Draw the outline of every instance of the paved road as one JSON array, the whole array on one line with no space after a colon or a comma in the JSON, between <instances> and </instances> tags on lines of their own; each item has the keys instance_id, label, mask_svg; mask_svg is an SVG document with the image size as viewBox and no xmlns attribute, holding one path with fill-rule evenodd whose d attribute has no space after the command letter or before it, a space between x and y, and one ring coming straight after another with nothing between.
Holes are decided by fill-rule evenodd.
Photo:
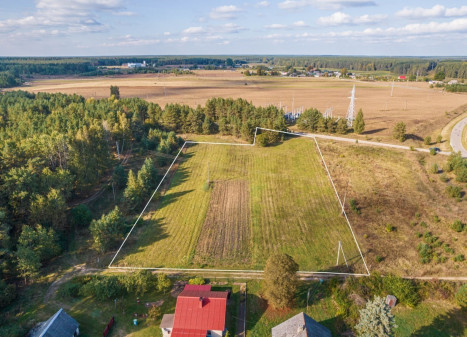
<instances>
[{"instance_id":1,"label":"paved road","mask_svg":"<svg viewBox=\"0 0 467 337\"><path fill-rule=\"evenodd\" d=\"M467 127L467 117L466 117L459 122L453 127L450 138L450 144L454 151L456 152L460 151L462 156L466 158L467 158L467 150L462 144L462 133L464 128Z\"/></svg>"},{"instance_id":2,"label":"paved road","mask_svg":"<svg viewBox=\"0 0 467 337\"><path fill-rule=\"evenodd\" d=\"M411 150L410 146L405 146L401 145L386 143L362 140L358 139L358 144L370 145L371 146L385 147L399 149L407 150ZM295 133L300 134L306 136L319 138L324 139L354 143L356 143L357 139L332 136L319 134L305 133ZM430 153L429 149L419 148L414 148L415 151L424 152ZM450 155L450 152L441 151L437 153L439 154L446 155Z\"/></svg>"}]
</instances>

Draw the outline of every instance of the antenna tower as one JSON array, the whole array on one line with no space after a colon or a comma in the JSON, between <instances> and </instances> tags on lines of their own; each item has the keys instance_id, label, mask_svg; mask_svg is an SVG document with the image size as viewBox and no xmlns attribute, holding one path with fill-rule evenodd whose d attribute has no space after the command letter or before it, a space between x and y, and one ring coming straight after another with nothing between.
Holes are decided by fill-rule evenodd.
<instances>
[{"instance_id":1,"label":"antenna tower","mask_svg":"<svg viewBox=\"0 0 467 337\"><path fill-rule=\"evenodd\" d=\"M351 96L347 98L350 98L350 103L348 109L346 119L347 117L347 122L349 127L352 127L353 125L354 116L355 102L355 83L351 92Z\"/></svg>"},{"instance_id":2,"label":"antenna tower","mask_svg":"<svg viewBox=\"0 0 467 337\"><path fill-rule=\"evenodd\" d=\"M332 118L333 112L333 107L329 107L329 108L325 110L323 117L326 118Z\"/></svg>"}]
</instances>

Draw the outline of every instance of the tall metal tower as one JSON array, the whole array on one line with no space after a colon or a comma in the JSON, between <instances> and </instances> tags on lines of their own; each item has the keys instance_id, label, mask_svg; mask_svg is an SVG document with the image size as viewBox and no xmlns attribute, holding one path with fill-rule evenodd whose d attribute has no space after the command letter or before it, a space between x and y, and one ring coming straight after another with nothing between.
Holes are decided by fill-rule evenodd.
<instances>
[{"instance_id":1,"label":"tall metal tower","mask_svg":"<svg viewBox=\"0 0 467 337\"><path fill-rule=\"evenodd\" d=\"M349 127L352 127L353 125L354 116L355 102L355 83L351 92L351 93L350 99L350 103L348 109L346 119L347 117L347 123Z\"/></svg>"}]
</instances>

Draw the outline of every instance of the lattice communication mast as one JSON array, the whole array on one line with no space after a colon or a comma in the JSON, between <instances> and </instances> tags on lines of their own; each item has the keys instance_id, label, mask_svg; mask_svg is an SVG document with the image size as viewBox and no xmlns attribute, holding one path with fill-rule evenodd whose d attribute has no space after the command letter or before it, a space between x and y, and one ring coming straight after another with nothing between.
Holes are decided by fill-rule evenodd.
<instances>
[{"instance_id":1,"label":"lattice communication mast","mask_svg":"<svg viewBox=\"0 0 467 337\"><path fill-rule=\"evenodd\" d=\"M351 90L350 103L348 109L346 119L347 117L347 122L349 127L352 127L353 125L354 116L355 102L355 83L353 86L352 92Z\"/></svg>"}]
</instances>

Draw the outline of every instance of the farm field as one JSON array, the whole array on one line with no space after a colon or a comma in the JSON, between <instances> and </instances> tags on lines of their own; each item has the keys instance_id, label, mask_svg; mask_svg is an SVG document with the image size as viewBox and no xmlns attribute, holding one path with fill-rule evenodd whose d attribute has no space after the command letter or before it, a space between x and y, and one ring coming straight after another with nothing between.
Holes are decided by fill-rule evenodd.
<instances>
[{"instance_id":1,"label":"farm field","mask_svg":"<svg viewBox=\"0 0 467 337\"><path fill-rule=\"evenodd\" d=\"M293 138L285 141L279 145L266 148L243 146L195 144L188 147L165 195L149 207L154 210L143 216L144 222L138 224L112 266L151 267L215 268L228 269L262 269L269 255L275 252L289 253L297 262L302 271L331 271L365 273L363 263L345 218L340 215L340 207L313 140L304 138ZM343 246L350 268L346 267L342 258L339 266L335 266L339 239ZM209 173L210 187L206 186Z\"/></svg>"},{"instance_id":2,"label":"farm field","mask_svg":"<svg viewBox=\"0 0 467 337\"><path fill-rule=\"evenodd\" d=\"M214 97L244 98L256 105L266 106L271 104L284 107L289 110L293 107L316 108L323 112L329 107L333 107L335 117L342 117L346 115L351 87L356 83L356 110L362 108L365 116L367 135L387 141L392 141L392 126L401 120L406 123L410 143L422 144L424 137L429 135L435 138L455 114L446 115L445 113L456 110L457 114L467 110L467 95L443 92L440 88L429 88L429 84L424 82L396 82L392 98L391 94L392 82L365 82L332 78L246 77L238 71L199 71L192 75L179 76L164 74L155 74L133 75L115 77L44 79L33 81L24 86L10 90L20 89L35 92L61 92L69 94L75 93L87 97L103 98L108 97L110 84L119 86L121 97L139 97L163 106L168 103L178 103L192 106L203 105L207 99Z\"/></svg>"}]
</instances>

